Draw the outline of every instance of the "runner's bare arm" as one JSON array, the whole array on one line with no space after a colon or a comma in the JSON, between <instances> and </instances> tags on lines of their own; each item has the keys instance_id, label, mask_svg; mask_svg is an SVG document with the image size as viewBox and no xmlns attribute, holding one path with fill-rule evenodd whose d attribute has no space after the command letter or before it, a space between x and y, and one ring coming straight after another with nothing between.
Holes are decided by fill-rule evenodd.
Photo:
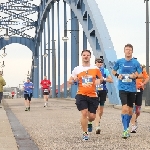
<instances>
[{"instance_id":1,"label":"runner's bare arm","mask_svg":"<svg viewBox=\"0 0 150 150\"><path fill-rule=\"evenodd\" d=\"M143 74L142 73L138 74L138 72L136 72L132 74L131 73L130 78L137 79L143 79Z\"/></svg>"},{"instance_id":2,"label":"runner's bare arm","mask_svg":"<svg viewBox=\"0 0 150 150\"><path fill-rule=\"evenodd\" d=\"M149 81L149 77L146 71L143 71L143 77L144 79L143 84L146 85Z\"/></svg>"},{"instance_id":3,"label":"runner's bare arm","mask_svg":"<svg viewBox=\"0 0 150 150\"><path fill-rule=\"evenodd\" d=\"M69 79L69 84L73 84L74 78L71 76Z\"/></svg>"},{"instance_id":4,"label":"runner's bare arm","mask_svg":"<svg viewBox=\"0 0 150 150\"><path fill-rule=\"evenodd\" d=\"M113 80L111 76L112 75L108 75L107 79L106 77L106 82L113 83Z\"/></svg>"},{"instance_id":5,"label":"runner's bare arm","mask_svg":"<svg viewBox=\"0 0 150 150\"><path fill-rule=\"evenodd\" d=\"M103 82L103 78L102 74L98 68L97 70L97 77L99 78L95 80L95 85L99 85Z\"/></svg>"},{"instance_id":6,"label":"runner's bare arm","mask_svg":"<svg viewBox=\"0 0 150 150\"><path fill-rule=\"evenodd\" d=\"M115 76L117 72L118 71L112 70L112 74Z\"/></svg>"},{"instance_id":7,"label":"runner's bare arm","mask_svg":"<svg viewBox=\"0 0 150 150\"><path fill-rule=\"evenodd\" d=\"M71 77L69 79L69 84L75 84L73 83L78 81L77 75L75 69L72 71Z\"/></svg>"}]
</instances>

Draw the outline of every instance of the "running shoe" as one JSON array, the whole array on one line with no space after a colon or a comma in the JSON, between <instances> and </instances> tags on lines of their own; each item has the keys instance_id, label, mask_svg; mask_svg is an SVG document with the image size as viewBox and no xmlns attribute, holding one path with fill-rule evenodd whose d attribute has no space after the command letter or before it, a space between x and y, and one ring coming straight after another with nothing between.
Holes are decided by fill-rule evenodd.
<instances>
[{"instance_id":1,"label":"running shoe","mask_svg":"<svg viewBox=\"0 0 150 150\"><path fill-rule=\"evenodd\" d=\"M28 107L28 111L30 111L30 107Z\"/></svg>"},{"instance_id":2,"label":"running shoe","mask_svg":"<svg viewBox=\"0 0 150 150\"><path fill-rule=\"evenodd\" d=\"M89 122L88 125L88 132L92 132L92 127L93 129L92 125L92 122Z\"/></svg>"},{"instance_id":3,"label":"running shoe","mask_svg":"<svg viewBox=\"0 0 150 150\"><path fill-rule=\"evenodd\" d=\"M123 131L123 133L122 138L127 139L129 136L129 134L127 130L125 131Z\"/></svg>"},{"instance_id":4,"label":"running shoe","mask_svg":"<svg viewBox=\"0 0 150 150\"><path fill-rule=\"evenodd\" d=\"M96 134L100 134L101 130L99 125L97 128L96 126Z\"/></svg>"},{"instance_id":5,"label":"running shoe","mask_svg":"<svg viewBox=\"0 0 150 150\"><path fill-rule=\"evenodd\" d=\"M83 136L82 140L83 139L85 141L89 140L89 137L87 133L84 133Z\"/></svg>"},{"instance_id":6,"label":"running shoe","mask_svg":"<svg viewBox=\"0 0 150 150\"><path fill-rule=\"evenodd\" d=\"M28 111L28 108L26 108L25 111Z\"/></svg>"},{"instance_id":7,"label":"running shoe","mask_svg":"<svg viewBox=\"0 0 150 150\"><path fill-rule=\"evenodd\" d=\"M131 132L132 133L136 133L137 130L137 126L136 125L132 125L130 133Z\"/></svg>"}]
</instances>

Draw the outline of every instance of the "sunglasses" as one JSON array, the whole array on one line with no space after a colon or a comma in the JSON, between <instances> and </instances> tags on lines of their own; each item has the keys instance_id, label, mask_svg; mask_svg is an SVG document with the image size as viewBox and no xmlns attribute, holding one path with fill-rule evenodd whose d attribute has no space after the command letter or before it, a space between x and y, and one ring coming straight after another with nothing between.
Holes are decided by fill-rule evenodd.
<instances>
[{"instance_id":1,"label":"sunglasses","mask_svg":"<svg viewBox=\"0 0 150 150\"><path fill-rule=\"evenodd\" d=\"M101 61L96 61L99 63L104 63Z\"/></svg>"}]
</instances>

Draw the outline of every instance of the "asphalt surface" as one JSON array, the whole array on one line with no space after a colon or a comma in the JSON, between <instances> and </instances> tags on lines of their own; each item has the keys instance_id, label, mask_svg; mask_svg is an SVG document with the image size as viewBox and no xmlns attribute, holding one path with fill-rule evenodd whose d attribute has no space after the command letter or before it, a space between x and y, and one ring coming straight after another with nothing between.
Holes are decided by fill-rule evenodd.
<instances>
[{"instance_id":1,"label":"asphalt surface","mask_svg":"<svg viewBox=\"0 0 150 150\"><path fill-rule=\"evenodd\" d=\"M31 111L25 112L24 101L23 99L13 99L5 100L5 104L9 110L14 115L13 117L17 120L15 124L20 124L18 127L22 133L26 135L26 141L30 140L34 148L29 145L26 147L27 149L20 148L20 150L32 150L36 149L43 150L94 150L98 149L105 150L150 150L150 113L142 112L140 117L138 121L138 126L139 126L138 130L136 134L131 134L131 137L125 140L121 138L122 134L122 128L120 111L119 109L115 109L110 105L106 105L101 123L101 130L102 130L100 135L95 135L95 128L92 133L89 133L90 137L89 141L82 141L82 132L80 124L80 113L76 108L75 101L71 100L59 99L60 100L54 99L49 99L49 107L45 108L43 107L44 103L42 99L33 99L31 105ZM19 143L15 135L15 137L19 148ZM21 135L19 140L21 140ZM12 132L15 134L15 131Z\"/></svg>"}]
</instances>

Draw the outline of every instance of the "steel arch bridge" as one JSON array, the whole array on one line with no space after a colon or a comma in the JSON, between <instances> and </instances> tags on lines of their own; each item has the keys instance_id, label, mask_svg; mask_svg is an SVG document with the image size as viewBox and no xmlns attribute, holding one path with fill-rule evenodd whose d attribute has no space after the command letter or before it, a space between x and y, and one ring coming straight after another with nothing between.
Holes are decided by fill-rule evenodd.
<instances>
[{"instance_id":1,"label":"steel arch bridge","mask_svg":"<svg viewBox=\"0 0 150 150\"><path fill-rule=\"evenodd\" d=\"M50 50L52 50L52 66L51 70L52 74L52 98L56 97L56 76L58 77L58 97L60 97L60 78L61 74L60 69L60 53L61 49L60 44L60 0L42 0L39 6L30 3L31 0L9 0L9 2L0 5L0 11L5 13L10 16L6 18L0 18L0 28L8 28L12 36L8 41L4 40L4 36L0 36L0 49L9 44L14 43L19 43L28 47L32 52L32 58L31 77L34 84L34 91L33 96L38 99L39 96L39 82L48 71L48 78L50 78ZM94 56L97 57L103 56L105 65L109 70L110 72L117 58L115 50L109 34L97 4L95 0L63 0L64 13L63 21L64 27L64 41L67 36L67 14L66 7L67 3L70 7L71 15L71 64L71 70L79 64L79 22L83 29L83 49L87 49L87 39L92 49ZM108 85L108 95L110 102L116 104L120 104L120 101L117 88L117 81L115 77L113 77L114 83ZM65 40L64 45L64 97L67 98L67 43ZM13 21L12 22L13 18L18 19L22 19L25 27L20 29L20 30L9 27L10 24L16 24L18 23ZM22 32L31 28L35 28L35 37L31 37ZM38 11L37 21L27 18L27 16ZM77 90L77 85L72 85L71 90L71 97L74 98ZM43 58L42 53L43 50L45 55L46 51L47 49L48 51L48 63L46 62L46 58ZM57 59L56 59L56 55L55 40L57 40L57 51L58 55ZM54 5L57 5L57 14L53 12L55 8ZM57 17L58 26L55 26L54 21ZM12 10L20 11L19 15L11 11ZM55 39L55 32L57 29L57 39ZM58 74L56 75L56 68L58 69ZM59 60L57 63L58 65L56 67L56 60ZM46 43L48 43L48 49L46 47ZM13 36L18 35L19 37ZM52 49L49 48L52 47Z\"/></svg>"}]
</instances>

